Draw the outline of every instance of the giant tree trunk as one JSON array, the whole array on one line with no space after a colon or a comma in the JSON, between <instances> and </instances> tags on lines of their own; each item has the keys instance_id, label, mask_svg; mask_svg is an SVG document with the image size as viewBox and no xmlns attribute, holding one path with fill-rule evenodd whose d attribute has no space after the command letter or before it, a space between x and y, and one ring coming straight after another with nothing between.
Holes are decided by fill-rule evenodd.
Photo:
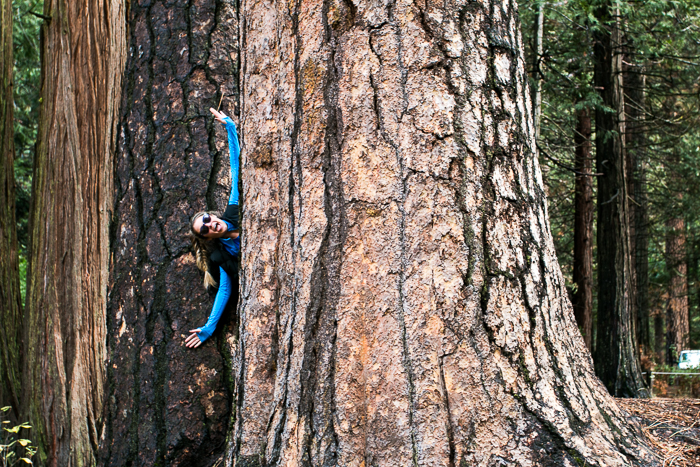
<instances>
[{"instance_id":1,"label":"giant tree trunk","mask_svg":"<svg viewBox=\"0 0 700 467\"><path fill-rule=\"evenodd\" d=\"M576 326L552 242L541 174L535 157L533 120L514 2L443 3L424 7L412 2L382 3L328 1L256 2L245 0L241 5L243 183L245 200L239 343L236 355L236 423L227 461L231 465L446 466L479 465L655 465L654 458L593 373L592 361Z\"/></svg>"},{"instance_id":2,"label":"giant tree trunk","mask_svg":"<svg viewBox=\"0 0 700 467\"><path fill-rule=\"evenodd\" d=\"M680 351L687 349L689 337L689 327L687 281L686 236L684 218L672 218L667 221L666 246L666 263L670 280L668 290L669 297L666 312L666 362L670 365L677 364Z\"/></svg>"},{"instance_id":3,"label":"giant tree trunk","mask_svg":"<svg viewBox=\"0 0 700 467\"><path fill-rule=\"evenodd\" d=\"M592 292L593 272L593 184L591 148L591 125L590 110L582 109L577 112L577 124L574 139L576 148L575 153L575 168L577 172L575 180L575 198L573 280L577 287L573 299L573 307L576 320L588 349L592 351L593 309L593 296Z\"/></svg>"},{"instance_id":4,"label":"giant tree trunk","mask_svg":"<svg viewBox=\"0 0 700 467\"><path fill-rule=\"evenodd\" d=\"M44 15L49 17L42 28L42 101L33 179L25 331L25 357L23 391L23 409L28 412L39 448L39 463L54 466L94 465L102 417L105 377L105 313L108 259L108 225L112 201L113 157L117 107L125 50L124 5L120 2L45 0Z\"/></svg>"},{"instance_id":5,"label":"giant tree trunk","mask_svg":"<svg viewBox=\"0 0 700 467\"><path fill-rule=\"evenodd\" d=\"M22 321L18 258L18 248L15 215L14 144L13 119L13 72L12 9L11 0L0 0L0 191L0 406L11 405L14 410L11 415L17 415L19 404L21 365L21 328Z\"/></svg>"},{"instance_id":6,"label":"giant tree trunk","mask_svg":"<svg viewBox=\"0 0 700 467\"><path fill-rule=\"evenodd\" d=\"M625 132L623 117L624 105L622 85L619 12L609 1L595 10L601 24L606 26L598 29L594 35L595 84L600 93L604 105L614 112L600 107L596 109L596 142L597 172L604 173L598 180L598 217L597 240L598 275L598 305L595 356L596 372L611 393L617 396L630 397L644 396L647 392L642 377L637 350L635 324L633 317L633 274L630 239L628 191L626 161L622 136Z\"/></svg>"},{"instance_id":7,"label":"giant tree trunk","mask_svg":"<svg viewBox=\"0 0 700 467\"><path fill-rule=\"evenodd\" d=\"M109 386L105 437L100 449L100 465L113 466L136 465L213 466L223 454L231 406L230 373L225 364L230 354L226 341L215 336L198 349L187 349L183 344L188 331L204 325L212 305L189 249L189 217L198 211L226 207L230 178L225 131L209 116L208 107L216 107L224 94L224 110L233 112L237 96L237 19L233 1L203 0L176 3L164 1L132 2L128 20L131 33L121 112L116 174L116 208L113 231L110 295L108 308Z\"/></svg>"}]
</instances>

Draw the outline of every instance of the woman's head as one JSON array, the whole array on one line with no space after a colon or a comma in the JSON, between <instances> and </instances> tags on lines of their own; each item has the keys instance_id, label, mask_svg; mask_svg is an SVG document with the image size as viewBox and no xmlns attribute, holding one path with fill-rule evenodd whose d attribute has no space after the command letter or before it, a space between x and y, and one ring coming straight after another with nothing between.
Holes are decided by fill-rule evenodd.
<instances>
[{"instance_id":1,"label":"woman's head","mask_svg":"<svg viewBox=\"0 0 700 467\"><path fill-rule=\"evenodd\" d=\"M220 219L218 213L203 211L194 215L191 220L191 231L194 236L201 239L210 239L219 238L225 235L228 230L228 227L224 221Z\"/></svg>"},{"instance_id":2,"label":"woman's head","mask_svg":"<svg viewBox=\"0 0 700 467\"><path fill-rule=\"evenodd\" d=\"M206 219L201 219L205 216L209 217L208 224L212 222L213 213L199 212L191 219L191 238L193 251L197 267L204 272L204 282L205 288L212 287L218 287L217 283L211 275L209 271L209 256L211 245L210 240L217 237L209 236L213 233L209 231L208 225L206 231L202 236L202 226L207 224Z\"/></svg>"}]
</instances>

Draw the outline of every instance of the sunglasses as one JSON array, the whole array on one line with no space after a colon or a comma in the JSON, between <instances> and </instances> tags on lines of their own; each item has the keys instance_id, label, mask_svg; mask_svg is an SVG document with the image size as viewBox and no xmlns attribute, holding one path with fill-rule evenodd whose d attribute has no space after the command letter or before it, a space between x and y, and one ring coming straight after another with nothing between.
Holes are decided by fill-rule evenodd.
<instances>
[{"instance_id":1,"label":"sunglasses","mask_svg":"<svg viewBox=\"0 0 700 467\"><path fill-rule=\"evenodd\" d=\"M209 229L207 225L211 220L211 216L207 213L205 213L202 217L202 224L200 228L199 234L203 236L208 234L209 233Z\"/></svg>"}]
</instances>

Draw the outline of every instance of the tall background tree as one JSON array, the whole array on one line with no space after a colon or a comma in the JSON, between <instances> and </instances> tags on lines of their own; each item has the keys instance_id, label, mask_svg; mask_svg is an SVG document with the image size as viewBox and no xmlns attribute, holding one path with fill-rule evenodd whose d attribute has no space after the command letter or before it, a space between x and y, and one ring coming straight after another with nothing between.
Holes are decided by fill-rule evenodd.
<instances>
[{"instance_id":1,"label":"tall background tree","mask_svg":"<svg viewBox=\"0 0 700 467\"><path fill-rule=\"evenodd\" d=\"M112 233L112 255L107 319L109 359L105 436L100 447L99 464L107 466L141 465L215 465L222 456L232 411L231 353L227 335L217 334L198 349L184 347L186 334L205 323L212 306L190 252L189 218L198 211L224 209L230 186L226 133L211 117L208 109L223 102L223 109L236 118L238 55L236 3L211 0L173 3L166 0L131 4L127 23L130 34L123 96L121 102L115 185L116 194Z\"/></svg>"},{"instance_id":2,"label":"tall background tree","mask_svg":"<svg viewBox=\"0 0 700 467\"><path fill-rule=\"evenodd\" d=\"M55 466L94 465L99 440L104 398L106 347L105 309L108 274L109 218L112 210L114 138L125 51L124 3L114 2L47 0L44 5L42 35L42 99L37 146L34 163L26 308L23 321L25 350L22 410L33 426L41 464Z\"/></svg>"},{"instance_id":3,"label":"tall background tree","mask_svg":"<svg viewBox=\"0 0 700 467\"><path fill-rule=\"evenodd\" d=\"M598 304L596 345L594 355L596 372L611 393L617 396L634 397L647 393L642 376L638 353L634 311L635 290L630 225L629 171L624 142L625 129L623 77L622 68L622 37L620 7L617 0L605 0L595 7L597 25L594 35L594 83L601 96L602 104L596 110L596 167L601 176L598 180L598 226L597 230L598 272Z\"/></svg>"},{"instance_id":4,"label":"tall background tree","mask_svg":"<svg viewBox=\"0 0 700 467\"><path fill-rule=\"evenodd\" d=\"M17 234L15 215L15 187L14 168L15 150L14 145L13 50L12 5L10 0L0 0L0 197L0 404L13 406L15 416L19 408L19 398L21 391L21 339L22 323Z\"/></svg>"}]
</instances>

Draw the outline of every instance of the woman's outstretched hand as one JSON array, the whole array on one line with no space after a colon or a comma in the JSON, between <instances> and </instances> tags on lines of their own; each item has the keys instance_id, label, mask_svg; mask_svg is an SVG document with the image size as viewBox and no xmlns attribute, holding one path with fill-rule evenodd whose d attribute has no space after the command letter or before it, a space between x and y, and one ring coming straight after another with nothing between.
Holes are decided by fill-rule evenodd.
<instances>
[{"instance_id":1,"label":"woman's outstretched hand","mask_svg":"<svg viewBox=\"0 0 700 467\"><path fill-rule=\"evenodd\" d=\"M196 329L188 331L191 333L186 339L185 343L188 348L195 348L201 345L203 343L202 342L197 334L202 329L198 328Z\"/></svg>"},{"instance_id":2,"label":"woman's outstretched hand","mask_svg":"<svg viewBox=\"0 0 700 467\"><path fill-rule=\"evenodd\" d=\"M227 118L227 115L214 109L215 108L209 108L210 112L214 115L215 119L223 124L226 124L225 118Z\"/></svg>"}]
</instances>

